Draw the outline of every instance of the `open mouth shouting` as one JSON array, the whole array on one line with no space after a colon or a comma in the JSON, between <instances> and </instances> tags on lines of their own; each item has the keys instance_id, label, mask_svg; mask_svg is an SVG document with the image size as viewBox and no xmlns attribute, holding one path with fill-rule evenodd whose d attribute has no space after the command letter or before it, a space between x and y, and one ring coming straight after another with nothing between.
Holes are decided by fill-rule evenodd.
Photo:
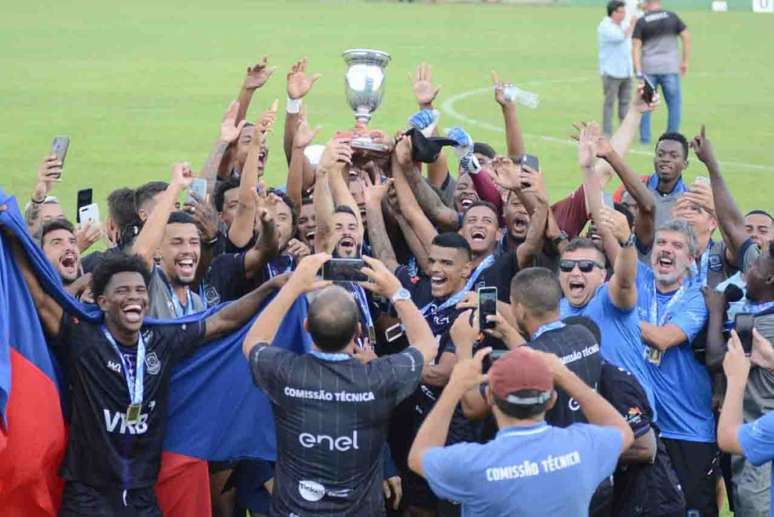
<instances>
[{"instance_id":1,"label":"open mouth shouting","mask_svg":"<svg viewBox=\"0 0 774 517\"><path fill-rule=\"evenodd\" d=\"M305 233L304 236L307 242L311 243L314 242L316 231L315 229L311 229Z\"/></svg>"},{"instance_id":2,"label":"open mouth shouting","mask_svg":"<svg viewBox=\"0 0 774 517\"><path fill-rule=\"evenodd\" d=\"M513 235L521 236L526 234L528 228L529 222L529 218L525 216L521 215L516 215L511 226L511 231Z\"/></svg>"},{"instance_id":3,"label":"open mouth shouting","mask_svg":"<svg viewBox=\"0 0 774 517\"><path fill-rule=\"evenodd\" d=\"M675 271L675 257L668 252L663 252L655 259L656 272L660 274L667 274L671 273Z\"/></svg>"},{"instance_id":4,"label":"open mouth shouting","mask_svg":"<svg viewBox=\"0 0 774 517\"><path fill-rule=\"evenodd\" d=\"M347 236L340 238L338 247L340 255L346 257L351 257L356 255L357 251L357 245L355 240L352 237Z\"/></svg>"},{"instance_id":5,"label":"open mouth shouting","mask_svg":"<svg viewBox=\"0 0 774 517\"><path fill-rule=\"evenodd\" d=\"M64 278L71 279L75 279L78 274L78 260L74 252L67 252L61 256L59 260L59 266L60 272Z\"/></svg>"},{"instance_id":6,"label":"open mouth shouting","mask_svg":"<svg viewBox=\"0 0 774 517\"><path fill-rule=\"evenodd\" d=\"M459 203L463 210L467 210L475 201L475 197L471 196L466 196L459 199Z\"/></svg>"},{"instance_id":7,"label":"open mouth shouting","mask_svg":"<svg viewBox=\"0 0 774 517\"><path fill-rule=\"evenodd\" d=\"M144 310L143 306L139 303L128 303L120 309L126 322L132 324L141 323L143 319L144 315Z\"/></svg>"},{"instance_id":8,"label":"open mouth shouting","mask_svg":"<svg viewBox=\"0 0 774 517\"><path fill-rule=\"evenodd\" d=\"M430 278L431 284L431 294L436 297L442 296L446 293L448 282L448 277L441 273L433 273Z\"/></svg>"},{"instance_id":9,"label":"open mouth shouting","mask_svg":"<svg viewBox=\"0 0 774 517\"><path fill-rule=\"evenodd\" d=\"M195 277L197 261L192 257L183 257L175 260L175 268L177 276L180 280L189 281Z\"/></svg>"},{"instance_id":10,"label":"open mouth shouting","mask_svg":"<svg viewBox=\"0 0 774 517\"><path fill-rule=\"evenodd\" d=\"M569 293L569 297L574 298L580 298L583 296L586 286L586 284L584 280L580 278L573 278L568 281Z\"/></svg>"}]
</instances>

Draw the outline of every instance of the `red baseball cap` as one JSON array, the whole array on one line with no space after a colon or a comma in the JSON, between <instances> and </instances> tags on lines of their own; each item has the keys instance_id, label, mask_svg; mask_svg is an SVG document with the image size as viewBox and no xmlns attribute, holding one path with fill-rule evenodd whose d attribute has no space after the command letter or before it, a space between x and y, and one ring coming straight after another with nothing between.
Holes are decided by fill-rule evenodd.
<instances>
[{"instance_id":1,"label":"red baseball cap","mask_svg":"<svg viewBox=\"0 0 774 517\"><path fill-rule=\"evenodd\" d=\"M553 376L548 363L536 352L524 346L510 351L494 362L488 372L489 385L496 398L511 403L521 405L530 405L542 403L548 400L554 387ZM525 390L531 390L541 392L541 396L521 397L517 394Z\"/></svg>"}]
</instances>

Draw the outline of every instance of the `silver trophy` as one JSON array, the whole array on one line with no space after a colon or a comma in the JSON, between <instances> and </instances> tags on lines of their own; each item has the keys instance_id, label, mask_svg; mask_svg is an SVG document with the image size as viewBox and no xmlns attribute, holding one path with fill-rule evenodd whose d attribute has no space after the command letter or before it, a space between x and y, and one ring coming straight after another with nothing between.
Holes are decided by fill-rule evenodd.
<instances>
[{"instance_id":1,"label":"silver trophy","mask_svg":"<svg viewBox=\"0 0 774 517\"><path fill-rule=\"evenodd\" d=\"M343 57L348 67L345 77L346 93L347 100L354 112L357 126L365 126L370 120L374 111L378 108L381 103L384 92L384 70L391 60L390 54L378 50L364 49L351 49L343 52ZM353 148L384 152L388 150L388 146L374 142L369 136L358 136L352 140L351 144Z\"/></svg>"}]
</instances>

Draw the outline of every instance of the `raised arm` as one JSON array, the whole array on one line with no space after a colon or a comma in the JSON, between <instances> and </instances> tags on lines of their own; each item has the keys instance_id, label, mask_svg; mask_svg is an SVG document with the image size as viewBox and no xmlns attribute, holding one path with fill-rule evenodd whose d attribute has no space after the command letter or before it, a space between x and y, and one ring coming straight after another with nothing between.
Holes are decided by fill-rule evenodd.
<instances>
[{"instance_id":1,"label":"raised arm","mask_svg":"<svg viewBox=\"0 0 774 517\"><path fill-rule=\"evenodd\" d=\"M288 164L292 162L293 146L296 132L299 127L299 119L301 116L301 106L302 100L309 92L314 84L321 76L318 72L310 76L306 75L307 65L307 58L302 58L292 66L286 77L287 83L287 92L288 100L284 128L283 143L283 147Z\"/></svg>"},{"instance_id":2,"label":"raised arm","mask_svg":"<svg viewBox=\"0 0 774 517\"><path fill-rule=\"evenodd\" d=\"M261 226L260 234L253 247L245 253L244 260L244 265L245 275L247 279L252 279L259 276L264 266L275 257L279 252L279 245L276 235L272 212L265 207L259 207L257 211Z\"/></svg>"},{"instance_id":3,"label":"raised arm","mask_svg":"<svg viewBox=\"0 0 774 517\"><path fill-rule=\"evenodd\" d=\"M749 237L745 228L745 220L721 174L719 164L715 156L713 144L706 137L704 124L700 132L691 142L691 146L697 156L705 165L709 174L716 214L717 219L722 236L734 258L738 258L738 254ZM693 194L689 192L685 196L692 198Z\"/></svg>"},{"instance_id":4,"label":"raised arm","mask_svg":"<svg viewBox=\"0 0 774 517\"><path fill-rule=\"evenodd\" d=\"M238 101L233 101L229 106L226 111L220 126L219 137L205 163L199 176L207 180L207 194L213 199L218 172L220 170L224 155L231 144L237 140L246 122L243 120L238 123L236 121L239 105Z\"/></svg>"},{"instance_id":5,"label":"raised arm","mask_svg":"<svg viewBox=\"0 0 774 517\"><path fill-rule=\"evenodd\" d=\"M26 212L25 222L28 228L34 228L39 218L40 208L44 203L54 183L60 180L61 177L63 164L55 155L48 155L40 164L37 171L37 182L30 198L30 207Z\"/></svg>"},{"instance_id":6,"label":"raised arm","mask_svg":"<svg viewBox=\"0 0 774 517\"><path fill-rule=\"evenodd\" d=\"M265 143L267 134L274 122L276 115L277 105L276 100L269 109L261 115L254 127L245 164L240 176L240 184L238 192L238 199L239 203L235 217L229 229L228 238L235 246L240 248L246 246L253 237L255 224L256 196L258 182L263 173L258 164L260 150Z\"/></svg>"},{"instance_id":7,"label":"raised arm","mask_svg":"<svg viewBox=\"0 0 774 517\"><path fill-rule=\"evenodd\" d=\"M703 286L702 291L708 312L707 330L705 360L705 364L710 371L717 371L721 369L723 359L726 353L726 342L723 336L723 331L728 303L724 292L719 292L708 286Z\"/></svg>"},{"instance_id":8,"label":"raised arm","mask_svg":"<svg viewBox=\"0 0 774 517\"><path fill-rule=\"evenodd\" d=\"M248 332L244 340L242 349L245 356L249 358L250 351L258 343L272 343L284 317L288 312L298 297L308 292L330 285L332 283L317 280L316 275L324 263L330 259L330 255L325 253L320 253L308 256L301 260L293 273L285 277L284 284L275 298L261 311Z\"/></svg>"},{"instance_id":9,"label":"raised arm","mask_svg":"<svg viewBox=\"0 0 774 517\"><path fill-rule=\"evenodd\" d=\"M518 246L516 251L518 268L522 269L533 265L535 259L543 249L546 235L549 212L549 201L544 183L544 176L538 172L523 166L519 175L520 191L523 197L532 198L535 209L531 215L527 232L524 242Z\"/></svg>"},{"instance_id":10,"label":"raised arm","mask_svg":"<svg viewBox=\"0 0 774 517\"><path fill-rule=\"evenodd\" d=\"M495 98L496 102L500 105L502 112L504 121L508 156L517 159L521 157L525 152L525 146L522 132L518 118L515 102L505 94L505 88L510 85L500 81L498 73L492 70L492 78L494 86Z\"/></svg>"},{"instance_id":11,"label":"raised arm","mask_svg":"<svg viewBox=\"0 0 774 517\"><path fill-rule=\"evenodd\" d=\"M407 171L414 168L411 158L411 144L408 138L403 137L397 142L392 156L392 174L401 212L416 234L422 242L430 243L438 233L420 206L405 175Z\"/></svg>"},{"instance_id":12,"label":"raised arm","mask_svg":"<svg viewBox=\"0 0 774 517\"><path fill-rule=\"evenodd\" d=\"M333 216L335 208L335 204L331 186L331 175L336 174L341 174L341 168L351 164L352 150L347 139L332 139L327 143L318 165L315 182L314 196L313 200L316 220L315 247L315 252L322 252L331 253L336 246L336 242L331 242L331 236L333 232ZM355 205L355 213L359 219L359 211Z\"/></svg>"},{"instance_id":13,"label":"raised arm","mask_svg":"<svg viewBox=\"0 0 774 517\"><path fill-rule=\"evenodd\" d=\"M33 272L25 251L22 248L18 241L8 232L4 232L4 236L10 243L14 256L16 262L22 273L35 305L41 322L47 333L51 336L55 336L59 334L63 313L63 309L54 298L50 296L44 291L37 278ZM5 231L1 227L0 231Z\"/></svg>"},{"instance_id":14,"label":"raised arm","mask_svg":"<svg viewBox=\"0 0 774 517\"><path fill-rule=\"evenodd\" d=\"M432 82L432 66L426 63L422 62L416 68L414 76L409 75L414 95L420 110L434 110L433 103L442 87L435 87ZM449 173L447 160L443 152L438 155L437 161L427 164L427 177L430 184L437 188L441 188ZM437 135L438 131L437 124L438 111L432 111L436 116L432 133L433 135Z\"/></svg>"},{"instance_id":15,"label":"raised arm","mask_svg":"<svg viewBox=\"0 0 774 517\"><path fill-rule=\"evenodd\" d=\"M296 207L300 208L302 203L303 194L307 187L305 179L305 169L311 166L308 162L304 153L304 149L313 141L319 130L319 126L315 129L310 128L304 115L300 114L297 120L297 126L292 143L291 157L290 157L286 187L288 195Z\"/></svg>"},{"instance_id":16,"label":"raised arm","mask_svg":"<svg viewBox=\"0 0 774 517\"><path fill-rule=\"evenodd\" d=\"M268 67L268 56L263 56L259 62L253 66L247 68L246 75L240 90L238 97L239 106L236 118L237 123L245 119L249 107L253 96L256 90L262 87L269 79L277 67Z\"/></svg>"},{"instance_id":17,"label":"raised arm","mask_svg":"<svg viewBox=\"0 0 774 517\"><path fill-rule=\"evenodd\" d=\"M365 185L364 192L366 207L366 212L367 226L370 244L376 257L384 263L393 274L399 265L384 221L384 216L382 210L382 203L391 184L392 184L392 179L382 184L380 176L376 178L376 184L372 183L369 176L365 175Z\"/></svg>"},{"instance_id":18,"label":"raised arm","mask_svg":"<svg viewBox=\"0 0 774 517\"><path fill-rule=\"evenodd\" d=\"M726 375L727 383L726 392L718 424L717 437L719 448L725 452L742 456L743 452L738 436L740 427L744 424L743 413L744 396L749 372L751 366L750 361L746 356L736 331L732 331L728 344L728 351L723 362L723 368Z\"/></svg>"},{"instance_id":19,"label":"raised arm","mask_svg":"<svg viewBox=\"0 0 774 517\"><path fill-rule=\"evenodd\" d=\"M394 307L405 331L410 346L416 348L423 356L425 365L431 363L436 355L438 346L430 327L411 299L394 301ZM364 267L361 271L367 275L368 281L360 283L364 288L387 299L391 300L402 287L401 283L389 269L381 262L371 257L362 256L368 267Z\"/></svg>"},{"instance_id":20,"label":"raised arm","mask_svg":"<svg viewBox=\"0 0 774 517\"><path fill-rule=\"evenodd\" d=\"M624 214L608 207L604 207L601 212L600 230L615 240L619 250L613 262L613 274L609 281L609 292L612 303L621 310L631 310L637 305L637 289L636 285L637 269L637 252L633 242L627 220Z\"/></svg>"},{"instance_id":21,"label":"raised arm","mask_svg":"<svg viewBox=\"0 0 774 517\"><path fill-rule=\"evenodd\" d=\"M652 245L655 228L655 201L652 194L634 171L629 167L604 136L600 135L597 140L596 147L597 156L605 160L612 168L621 180L625 188L637 203L639 209L639 213L636 219L635 232L640 244L647 248Z\"/></svg>"},{"instance_id":22,"label":"raised arm","mask_svg":"<svg viewBox=\"0 0 774 517\"><path fill-rule=\"evenodd\" d=\"M157 203L145 222L132 247L132 253L139 255L145 262L148 267L152 269L154 262L154 253L161 243L163 238L169 216L174 209L181 192L187 188L191 183L193 176L190 166L187 162L173 164L171 182L164 192L160 195Z\"/></svg>"}]
</instances>

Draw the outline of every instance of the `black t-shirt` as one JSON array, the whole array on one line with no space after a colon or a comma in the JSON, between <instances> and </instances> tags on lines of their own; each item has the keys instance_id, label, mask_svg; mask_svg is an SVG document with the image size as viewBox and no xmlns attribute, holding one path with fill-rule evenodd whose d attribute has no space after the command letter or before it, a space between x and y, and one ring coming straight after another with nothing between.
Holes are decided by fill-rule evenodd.
<instances>
[{"instance_id":1,"label":"black t-shirt","mask_svg":"<svg viewBox=\"0 0 774 517\"><path fill-rule=\"evenodd\" d=\"M515 251L506 251L497 256L493 265L483 271L478 278L474 285L474 290L483 287L496 287L498 291L498 299L506 303L510 303L510 286L512 278L518 273L518 265Z\"/></svg>"},{"instance_id":2,"label":"black t-shirt","mask_svg":"<svg viewBox=\"0 0 774 517\"><path fill-rule=\"evenodd\" d=\"M560 328L546 331L528 343L530 347L559 356L567 367L589 386L596 390L599 382L601 369L601 356L599 350L599 345L590 331L581 325L564 325ZM562 389L557 389L557 400L554 406L546 415L546 420L549 424L560 427L567 427L574 423L583 423L587 422L577 402L573 399Z\"/></svg>"},{"instance_id":3,"label":"black t-shirt","mask_svg":"<svg viewBox=\"0 0 774 517\"><path fill-rule=\"evenodd\" d=\"M285 255L281 255L276 257L263 267L260 272L251 279L246 278L245 265L245 251L240 253L226 253L215 258L210 265L206 276L204 293L209 306L224 302L236 300L247 294L274 276L284 273L293 267L292 257Z\"/></svg>"},{"instance_id":4,"label":"black t-shirt","mask_svg":"<svg viewBox=\"0 0 774 517\"><path fill-rule=\"evenodd\" d=\"M417 349L409 348L402 352L376 359L366 364L344 354L297 354L259 342L250 352L250 363L255 383L264 390L272 402L277 432L278 460L276 464L272 514L371 516L384 515L382 489L384 448L389 420L394 408L414 391L420 379L424 359Z\"/></svg>"},{"instance_id":5,"label":"black t-shirt","mask_svg":"<svg viewBox=\"0 0 774 517\"><path fill-rule=\"evenodd\" d=\"M142 408L139 423L131 425L126 422L126 412L130 402L130 397L120 358L98 325L82 321L66 313L62 317L60 334L49 341L60 359L66 366L71 392L72 407L68 445L61 472L64 479L78 481L92 486L128 489L151 487L156 483L166 423L169 384L175 363L202 343L205 331L205 321L189 324L143 327L141 331L146 348L145 359ZM136 348L117 345L130 370L136 371Z\"/></svg>"},{"instance_id":6,"label":"black t-shirt","mask_svg":"<svg viewBox=\"0 0 774 517\"><path fill-rule=\"evenodd\" d=\"M612 514L616 516L675 515L685 512L685 501L676 476L663 442L657 437L657 455L654 463L619 463L614 476L613 509ZM631 428L636 439L651 431L653 413L643 389L635 377L628 372L608 363L603 363L599 387L599 393L624 417Z\"/></svg>"}]
</instances>

